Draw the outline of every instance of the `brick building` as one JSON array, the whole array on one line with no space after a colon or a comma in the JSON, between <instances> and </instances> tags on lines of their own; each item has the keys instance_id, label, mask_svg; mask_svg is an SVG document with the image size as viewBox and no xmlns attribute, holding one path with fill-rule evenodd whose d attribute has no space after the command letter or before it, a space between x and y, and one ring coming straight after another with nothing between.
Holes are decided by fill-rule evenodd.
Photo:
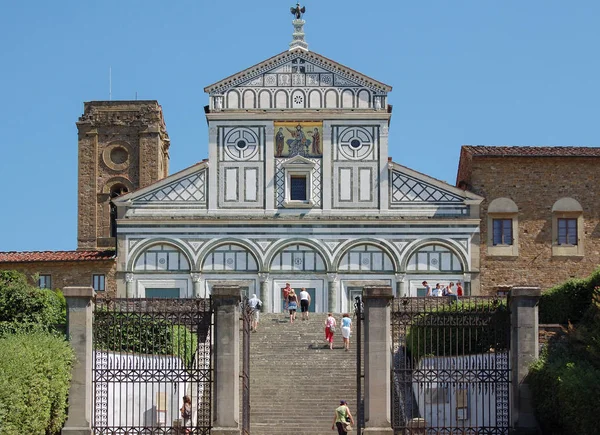
<instances>
[{"instance_id":1,"label":"brick building","mask_svg":"<svg viewBox=\"0 0 600 435\"><path fill-rule=\"evenodd\" d=\"M456 185L485 198L481 204L480 278L482 294L490 294L511 285L534 284L546 289L574 277L585 277L600 265L600 186L598 172L600 165L600 148L572 147L517 147L462 146Z\"/></svg>"}]
</instances>

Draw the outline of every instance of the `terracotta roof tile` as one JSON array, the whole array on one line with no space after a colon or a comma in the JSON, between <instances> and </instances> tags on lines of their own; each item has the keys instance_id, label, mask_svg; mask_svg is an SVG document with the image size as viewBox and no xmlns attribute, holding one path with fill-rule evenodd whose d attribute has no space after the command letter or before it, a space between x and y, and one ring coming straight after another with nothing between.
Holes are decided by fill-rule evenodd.
<instances>
[{"instance_id":1,"label":"terracotta roof tile","mask_svg":"<svg viewBox=\"0 0 600 435\"><path fill-rule=\"evenodd\" d=\"M600 147L549 146L477 146L465 145L461 148L473 156L500 157L600 157Z\"/></svg>"},{"instance_id":2,"label":"terracotta roof tile","mask_svg":"<svg viewBox=\"0 0 600 435\"><path fill-rule=\"evenodd\" d=\"M116 254L114 250L109 250L107 251L29 251L18 252L14 251L10 252L0 252L0 263L5 262L15 263L34 262L49 262L72 261L104 261L116 259Z\"/></svg>"}]
</instances>

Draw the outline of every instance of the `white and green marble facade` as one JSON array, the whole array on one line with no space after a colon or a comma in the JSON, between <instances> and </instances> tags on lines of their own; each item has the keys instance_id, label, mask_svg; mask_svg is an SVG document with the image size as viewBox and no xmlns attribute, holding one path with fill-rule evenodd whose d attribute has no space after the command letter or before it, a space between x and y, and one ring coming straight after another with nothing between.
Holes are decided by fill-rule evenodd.
<instances>
[{"instance_id":1,"label":"white and green marble facade","mask_svg":"<svg viewBox=\"0 0 600 435\"><path fill-rule=\"evenodd\" d=\"M181 297L205 297L216 284L237 284L262 298L268 311L281 311L281 288L289 281L294 288L314 288L316 311L348 311L351 298L363 285L386 284L395 288L398 295L416 295L422 281L436 282L463 281L473 295L479 292L479 197L388 160L388 127L392 113L386 102L390 87L303 49L293 49L206 88L210 101L207 117L209 128L209 159L154 184L114 200L118 210L118 296L145 297L149 289L171 289ZM276 122L317 123L322 124L321 156L301 155L276 157L275 147ZM305 175L308 198L303 202L290 198L290 176Z\"/></svg>"}]
</instances>

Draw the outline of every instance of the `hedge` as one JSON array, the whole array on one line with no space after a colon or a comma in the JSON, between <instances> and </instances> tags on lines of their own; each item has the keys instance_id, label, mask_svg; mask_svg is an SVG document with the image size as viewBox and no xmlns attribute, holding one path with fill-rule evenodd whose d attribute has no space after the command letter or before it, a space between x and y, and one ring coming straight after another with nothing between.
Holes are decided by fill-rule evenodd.
<instances>
[{"instance_id":1,"label":"hedge","mask_svg":"<svg viewBox=\"0 0 600 435\"><path fill-rule=\"evenodd\" d=\"M95 314L96 325L94 339L95 349L100 350L155 355L175 355L182 359L188 367L192 364L198 341L197 334L190 332L185 326L174 324L168 320L141 313L127 312L114 312L106 310L98 310Z\"/></svg>"},{"instance_id":2,"label":"hedge","mask_svg":"<svg viewBox=\"0 0 600 435\"><path fill-rule=\"evenodd\" d=\"M67 399L74 354L68 343L63 339L44 332L7 335L0 339L0 435L15 435L25 433L37 435L58 434L66 418Z\"/></svg>"},{"instance_id":3,"label":"hedge","mask_svg":"<svg viewBox=\"0 0 600 435\"><path fill-rule=\"evenodd\" d=\"M600 269L584 279L573 279L552 288L544 292L540 299L539 308L540 324L558 324L579 323L591 304L594 288L600 286Z\"/></svg>"},{"instance_id":4,"label":"hedge","mask_svg":"<svg viewBox=\"0 0 600 435\"><path fill-rule=\"evenodd\" d=\"M508 349L509 337L508 328L510 319L508 310L505 301L497 300L489 301L472 301L462 302L436 307L430 311L416 316L406 335L406 346L408 352L416 362L424 356L450 356L487 353L492 349L496 351L504 351ZM470 317L474 318L488 326L466 325L464 320Z\"/></svg>"},{"instance_id":5,"label":"hedge","mask_svg":"<svg viewBox=\"0 0 600 435\"><path fill-rule=\"evenodd\" d=\"M541 358L532 365L528 379L532 393L534 409L539 422L546 433L561 434L600 434L600 427L597 422L598 405L600 401L600 287L595 287L588 296L587 291L579 293L579 297L584 299L588 307L583 314L579 315L579 323L569 325L566 335L550 341L543 351Z\"/></svg>"}]
</instances>

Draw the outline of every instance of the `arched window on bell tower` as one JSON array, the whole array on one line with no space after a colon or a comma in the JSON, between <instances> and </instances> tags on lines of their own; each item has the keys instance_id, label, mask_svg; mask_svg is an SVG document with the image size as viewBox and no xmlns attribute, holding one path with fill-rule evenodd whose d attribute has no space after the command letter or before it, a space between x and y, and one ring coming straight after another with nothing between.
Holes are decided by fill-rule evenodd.
<instances>
[{"instance_id":1,"label":"arched window on bell tower","mask_svg":"<svg viewBox=\"0 0 600 435\"><path fill-rule=\"evenodd\" d=\"M129 191L127 187L121 183L117 183L110 188L110 237L116 237L117 235L116 223L117 215L117 209L112 200L120 196L125 194Z\"/></svg>"}]
</instances>

